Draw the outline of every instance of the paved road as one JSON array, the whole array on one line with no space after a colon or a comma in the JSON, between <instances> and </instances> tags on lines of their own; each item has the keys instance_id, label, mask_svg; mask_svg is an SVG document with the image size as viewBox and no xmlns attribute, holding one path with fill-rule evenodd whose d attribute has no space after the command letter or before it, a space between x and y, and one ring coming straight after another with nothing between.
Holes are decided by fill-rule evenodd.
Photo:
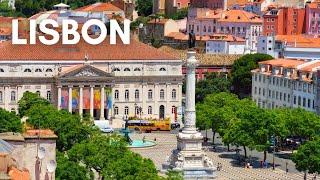
<instances>
[{"instance_id":1,"label":"paved road","mask_svg":"<svg viewBox=\"0 0 320 180\"><path fill-rule=\"evenodd\" d=\"M276 170L272 170L272 168L263 169L254 167L253 169L246 169L242 166L239 166L236 161L235 152L230 152L226 151L226 148L222 146L218 146L215 151L209 146L205 148L207 154L213 161L216 165L219 161L222 165L222 170L217 172L218 178L220 180L225 179L240 180L238 179L249 180L253 179L282 180L286 179L289 180L303 180L303 174L292 171L287 173L283 170L277 166ZM152 159L159 170L160 170L162 164L171 153L172 150L176 148L176 134L172 133L152 133L144 134L146 133L138 134L134 133L131 137L134 139L141 139L145 136L147 140L153 140L156 138L157 145L153 147L149 148L136 149L132 149L133 151L138 153L147 158ZM307 179L311 179L311 175L309 175Z\"/></svg>"},{"instance_id":2,"label":"paved road","mask_svg":"<svg viewBox=\"0 0 320 180\"><path fill-rule=\"evenodd\" d=\"M295 165L289 158L291 152L276 152L275 155L275 163L277 167L285 171L286 169L286 164L287 162L287 167L290 173L291 172L298 172L295 167ZM254 165L259 166L260 166L260 161L262 161L264 156L263 152L258 152L255 150L249 150L247 147L247 152L248 158L250 155L253 162L254 160ZM267 162L271 163L272 165L273 159L273 154L271 153L267 153ZM215 139L215 143L221 146L222 144L221 138L220 138L218 134L217 134ZM208 138L210 138L210 143L212 140L212 131L208 131ZM244 155L243 147L239 147L241 150L240 154ZM205 135L205 131L203 131L202 133L204 137ZM231 147L232 149L236 149L236 147Z\"/></svg>"}]
</instances>

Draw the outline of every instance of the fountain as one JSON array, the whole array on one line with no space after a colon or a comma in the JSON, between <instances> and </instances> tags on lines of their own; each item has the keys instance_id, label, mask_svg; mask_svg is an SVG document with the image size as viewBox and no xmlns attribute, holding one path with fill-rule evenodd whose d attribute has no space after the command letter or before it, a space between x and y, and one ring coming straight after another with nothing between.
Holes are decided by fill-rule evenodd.
<instances>
[{"instance_id":1,"label":"fountain","mask_svg":"<svg viewBox=\"0 0 320 180\"><path fill-rule=\"evenodd\" d=\"M124 116L125 126L125 128L120 130L120 134L121 132L124 136L129 145L127 146L130 148L143 148L155 146L157 144L153 141L145 140L145 136L142 140L132 140L129 135L131 133L132 133L128 127L128 117L126 116Z\"/></svg>"}]
</instances>

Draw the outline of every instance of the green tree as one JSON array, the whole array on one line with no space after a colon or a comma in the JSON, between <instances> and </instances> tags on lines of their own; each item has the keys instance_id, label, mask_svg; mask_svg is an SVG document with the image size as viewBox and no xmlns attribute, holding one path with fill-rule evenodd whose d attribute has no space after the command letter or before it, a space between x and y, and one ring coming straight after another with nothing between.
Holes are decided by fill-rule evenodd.
<instances>
[{"instance_id":1,"label":"green tree","mask_svg":"<svg viewBox=\"0 0 320 180\"><path fill-rule=\"evenodd\" d=\"M5 110L0 108L0 133L5 132L22 132L22 126L23 128L20 118L14 113L16 112L9 112Z\"/></svg>"},{"instance_id":2,"label":"green tree","mask_svg":"<svg viewBox=\"0 0 320 180\"><path fill-rule=\"evenodd\" d=\"M115 135L111 136L95 136L90 139L77 144L71 149L67 152L70 159L76 162L83 162L89 169L94 168L104 179L156 179L158 178L156 169L154 165L151 160L145 159L141 157L141 156L130 151L126 147L126 142L123 141L123 138Z\"/></svg>"},{"instance_id":3,"label":"green tree","mask_svg":"<svg viewBox=\"0 0 320 180\"><path fill-rule=\"evenodd\" d=\"M305 178L307 172L310 173L316 173L320 174L320 140L318 137L318 139L311 141L309 141L303 145L302 145L298 148L297 152L293 154L293 158L292 159L296 166L297 170L305 172Z\"/></svg>"},{"instance_id":4,"label":"green tree","mask_svg":"<svg viewBox=\"0 0 320 180\"><path fill-rule=\"evenodd\" d=\"M176 13L166 16L166 18L176 20L185 19L183 18L187 17L188 13L188 8L181 8L183 9L178 9Z\"/></svg>"},{"instance_id":5,"label":"green tree","mask_svg":"<svg viewBox=\"0 0 320 180\"><path fill-rule=\"evenodd\" d=\"M167 177L166 179L169 180L183 180L183 173L179 171L174 171L170 170L166 173Z\"/></svg>"},{"instance_id":6,"label":"green tree","mask_svg":"<svg viewBox=\"0 0 320 180\"><path fill-rule=\"evenodd\" d=\"M230 121L231 119L232 113L230 113L231 107L235 103L240 100L234 95L229 93L222 92L222 93L211 94L207 96L206 97L202 103L198 103L196 107L197 109L196 114L197 112L197 126L201 129L207 129L211 128L213 132L213 143L214 145L214 141L216 132L220 134L224 134L225 129L227 129Z\"/></svg>"},{"instance_id":7,"label":"green tree","mask_svg":"<svg viewBox=\"0 0 320 180\"><path fill-rule=\"evenodd\" d=\"M260 54L256 53L258 54L248 54L241 57L237 60L236 60L232 66L231 74L232 76L232 84L234 88L234 93L238 95L240 97L247 97L251 95L252 77L251 70L258 68L258 62L262 61L267 60L273 59L273 57L269 55L264 54Z\"/></svg>"},{"instance_id":8,"label":"green tree","mask_svg":"<svg viewBox=\"0 0 320 180\"><path fill-rule=\"evenodd\" d=\"M197 82L196 87L196 102L200 102L209 94L223 92L228 92L230 91L231 83L227 76L224 74L212 73L210 73L206 75L206 79L201 81Z\"/></svg>"},{"instance_id":9,"label":"green tree","mask_svg":"<svg viewBox=\"0 0 320 180\"><path fill-rule=\"evenodd\" d=\"M57 167L55 177L58 180L66 180L64 179L73 180L88 180L92 179L93 175L88 169L76 162L70 161L63 153L59 152L57 152Z\"/></svg>"},{"instance_id":10,"label":"green tree","mask_svg":"<svg viewBox=\"0 0 320 180\"><path fill-rule=\"evenodd\" d=\"M18 109L20 117L22 117L26 115L26 111L30 109L32 106L39 105L39 106L44 105L48 105L51 103L45 99L40 97L37 93L27 92L26 91L23 95L23 97L19 100L18 105Z\"/></svg>"},{"instance_id":11,"label":"green tree","mask_svg":"<svg viewBox=\"0 0 320 180\"><path fill-rule=\"evenodd\" d=\"M314 138L315 137L320 135L320 117L316 114L312 112L310 112L300 108L295 108L293 109L284 109L283 108L281 112L278 112L278 116L282 115L286 117L286 121L285 122L289 132L290 137L291 136L297 136L310 140Z\"/></svg>"},{"instance_id":12,"label":"green tree","mask_svg":"<svg viewBox=\"0 0 320 180\"><path fill-rule=\"evenodd\" d=\"M153 8L153 1L151 0L137 0L136 3L137 7L136 8L138 12L139 16L148 16L152 14Z\"/></svg>"}]
</instances>

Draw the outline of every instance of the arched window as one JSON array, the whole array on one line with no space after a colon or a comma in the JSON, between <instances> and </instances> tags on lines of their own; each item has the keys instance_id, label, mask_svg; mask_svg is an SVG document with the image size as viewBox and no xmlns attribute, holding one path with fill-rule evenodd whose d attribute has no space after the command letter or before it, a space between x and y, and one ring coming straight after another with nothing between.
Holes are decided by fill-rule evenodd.
<instances>
[{"instance_id":1,"label":"arched window","mask_svg":"<svg viewBox=\"0 0 320 180\"><path fill-rule=\"evenodd\" d=\"M153 97L153 93L151 89L149 89L148 92L148 99L152 99Z\"/></svg>"},{"instance_id":2,"label":"arched window","mask_svg":"<svg viewBox=\"0 0 320 180\"><path fill-rule=\"evenodd\" d=\"M42 70L38 68L34 71L37 72L42 72Z\"/></svg>"},{"instance_id":3,"label":"arched window","mask_svg":"<svg viewBox=\"0 0 320 180\"><path fill-rule=\"evenodd\" d=\"M164 91L162 88L160 91L160 99L164 99L165 96Z\"/></svg>"},{"instance_id":4,"label":"arched window","mask_svg":"<svg viewBox=\"0 0 320 180\"><path fill-rule=\"evenodd\" d=\"M137 88L135 91L135 99L139 99L139 90Z\"/></svg>"},{"instance_id":5,"label":"arched window","mask_svg":"<svg viewBox=\"0 0 320 180\"><path fill-rule=\"evenodd\" d=\"M176 99L176 89L173 89L172 92L172 99Z\"/></svg>"},{"instance_id":6,"label":"arched window","mask_svg":"<svg viewBox=\"0 0 320 180\"><path fill-rule=\"evenodd\" d=\"M163 66L162 69L161 67L159 71L166 71L166 70Z\"/></svg>"},{"instance_id":7,"label":"arched window","mask_svg":"<svg viewBox=\"0 0 320 180\"><path fill-rule=\"evenodd\" d=\"M46 69L46 72L53 72L53 70L49 68L50 69Z\"/></svg>"},{"instance_id":8,"label":"arched window","mask_svg":"<svg viewBox=\"0 0 320 180\"><path fill-rule=\"evenodd\" d=\"M4 69L0 68L0 72L4 72Z\"/></svg>"},{"instance_id":9,"label":"arched window","mask_svg":"<svg viewBox=\"0 0 320 180\"><path fill-rule=\"evenodd\" d=\"M129 113L129 109L128 106L125 106L124 113L126 115L130 114Z\"/></svg>"},{"instance_id":10,"label":"arched window","mask_svg":"<svg viewBox=\"0 0 320 180\"><path fill-rule=\"evenodd\" d=\"M117 90L116 89L114 93L114 97L117 101L119 98L119 91Z\"/></svg>"},{"instance_id":11,"label":"arched window","mask_svg":"<svg viewBox=\"0 0 320 180\"><path fill-rule=\"evenodd\" d=\"M47 100L50 101L51 101L51 91L47 91Z\"/></svg>"},{"instance_id":12,"label":"arched window","mask_svg":"<svg viewBox=\"0 0 320 180\"><path fill-rule=\"evenodd\" d=\"M119 109L116 105L116 107L114 107L114 115L118 115L119 113Z\"/></svg>"},{"instance_id":13,"label":"arched window","mask_svg":"<svg viewBox=\"0 0 320 180\"><path fill-rule=\"evenodd\" d=\"M130 71L130 69L129 68L125 68L124 71Z\"/></svg>"},{"instance_id":14,"label":"arched window","mask_svg":"<svg viewBox=\"0 0 320 180\"><path fill-rule=\"evenodd\" d=\"M25 72L31 72L31 69L28 68L23 71Z\"/></svg>"},{"instance_id":15,"label":"arched window","mask_svg":"<svg viewBox=\"0 0 320 180\"><path fill-rule=\"evenodd\" d=\"M3 101L3 93L4 92L0 91L0 103L4 102Z\"/></svg>"},{"instance_id":16,"label":"arched window","mask_svg":"<svg viewBox=\"0 0 320 180\"><path fill-rule=\"evenodd\" d=\"M148 106L148 113L149 115L152 114L152 106Z\"/></svg>"},{"instance_id":17,"label":"arched window","mask_svg":"<svg viewBox=\"0 0 320 180\"><path fill-rule=\"evenodd\" d=\"M128 100L129 100L129 90L125 90L125 99Z\"/></svg>"},{"instance_id":18,"label":"arched window","mask_svg":"<svg viewBox=\"0 0 320 180\"><path fill-rule=\"evenodd\" d=\"M16 100L16 92L15 91L11 91L11 102L15 102Z\"/></svg>"},{"instance_id":19,"label":"arched window","mask_svg":"<svg viewBox=\"0 0 320 180\"><path fill-rule=\"evenodd\" d=\"M141 69L139 68L135 68L134 71L141 71Z\"/></svg>"},{"instance_id":20,"label":"arched window","mask_svg":"<svg viewBox=\"0 0 320 180\"><path fill-rule=\"evenodd\" d=\"M114 68L112 71L114 72L119 71L121 70L118 68Z\"/></svg>"}]
</instances>

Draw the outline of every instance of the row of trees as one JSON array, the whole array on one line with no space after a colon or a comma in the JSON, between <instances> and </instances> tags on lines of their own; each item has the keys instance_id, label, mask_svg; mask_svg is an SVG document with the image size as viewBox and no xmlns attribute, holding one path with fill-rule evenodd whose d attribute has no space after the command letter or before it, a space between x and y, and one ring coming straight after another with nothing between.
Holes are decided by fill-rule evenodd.
<instances>
[{"instance_id":1,"label":"row of trees","mask_svg":"<svg viewBox=\"0 0 320 180\"><path fill-rule=\"evenodd\" d=\"M0 132L23 132L23 127L46 128L53 130L58 137L57 142L57 160L56 179L69 179L86 180L93 179L93 172L97 172L102 179L152 179L156 180L160 179L177 180L183 179L180 173L170 172L167 179L159 176L155 166L150 159L146 159L131 151L127 147L127 143L122 136L116 134L108 135L103 135L93 124L89 117L84 117L83 119L64 110L58 110L46 100L34 93L26 92L19 102L19 116L14 112L10 112L0 109ZM27 124L22 124L20 118L27 117Z\"/></svg>"},{"instance_id":2,"label":"row of trees","mask_svg":"<svg viewBox=\"0 0 320 180\"><path fill-rule=\"evenodd\" d=\"M224 92L207 95L202 102L197 104L197 126L201 129L212 129L214 137L216 132L221 136L224 143L228 145L243 146L245 157L247 156L246 148L255 149L260 152L264 152L264 161L267 157L267 150L272 144L271 137L276 137L279 142L289 136L298 136L312 142L310 146L314 146L317 138L320 134L320 117L314 113L301 109L286 109L288 108L270 110L257 107L255 103L249 99L239 99L236 95ZM299 164L302 156L301 152L305 146L301 146L301 150L294 159L297 164ZM309 167L304 164L296 167L300 167L300 169L304 167ZM317 162L320 163L320 154L314 156L319 158ZM312 147L307 146L307 149L312 149ZM306 154L302 153L305 159ZM308 172L313 172L310 168ZM303 160L307 163L310 161ZM317 164L317 168L320 166Z\"/></svg>"}]
</instances>

